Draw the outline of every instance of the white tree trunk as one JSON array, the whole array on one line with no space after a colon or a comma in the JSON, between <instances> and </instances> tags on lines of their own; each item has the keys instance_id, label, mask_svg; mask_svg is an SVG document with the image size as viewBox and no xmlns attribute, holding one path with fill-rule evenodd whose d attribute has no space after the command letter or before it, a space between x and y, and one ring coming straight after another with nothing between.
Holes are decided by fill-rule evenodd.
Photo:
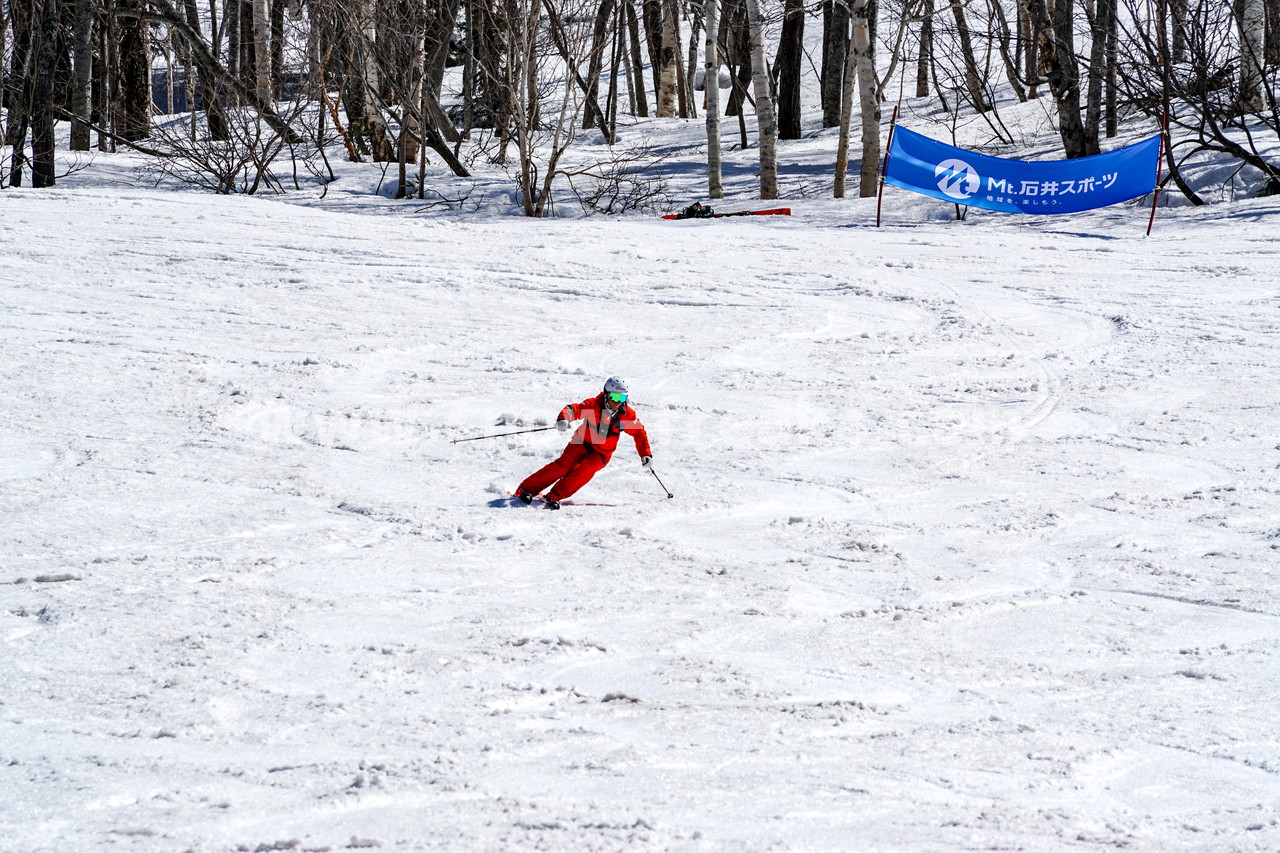
<instances>
[{"instance_id":1,"label":"white tree trunk","mask_svg":"<svg viewBox=\"0 0 1280 853\"><path fill-rule=\"evenodd\" d=\"M687 50L687 61L684 67L685 73L682 82L683 89L687 96L687 118L697 118L697 110L694 97L697 59L697 34L699 26L705 25L704 16L695 14L691 20L690 38Z\"/></svg>"},{"instance_id":2,"label":"white tree trunk","mask_svg":"<svg viewBox=\"0 0 1280 853\"><path fill-rule=\"evenodd\" d=\"M535 162L534 137L538 122L539 113L537 35L540 23L541 7L539 0L528 0L522 10L521 29L514 35L509 72L513 78L512 83L515 126L513 130L520 160L520 176L519 183L523 196L523 207L526 216L533 217L540 215L537 196L537 166Z\"/></svg>"},{"instance_id":3,"label":"white tree trunk","mask_svg":"<svg viewBox=\"0 0 1280 853\"><path fill-rule=\"evenodd\" d=\"M1240 109L1244 112L1258 112L1264 108L1264 79L1263 70L1266 22L1266 5L1264 0L1238 0L1237 16L1240 32Z\"/></svg>"},{"instance_id":4,"label":"white tree trunk","mask_svg":"<svg viewBox=\"0 0 1280 853\"><path fill-rule=\"evenodd\" d=\"M662 30L661 35L658 104L657 116L661 118L670 118L676 116L677 55L679 47L678 10L676 0L661 0L662 18Z\"/></svg>"},{"instance_id":5,"label":"white tree trunk","mask_svg":"<svg viewBox=\"0 0 1280 853\"><path fill-rule=\"evenodd\" d=\"M708 146L707 166L708 180L708 197L714 199L723 198L719 112L719 76L720 62L718 54L718 0L705 0L706 27L704 88L706 96L706 122Z\"/></svg>"},{"instance_id":6,"label":"white tree trunk","mask_svg":"<svg viewBox=\"0 0 1280 853\"><path fill-rule=\"evenodd\" d=\"M166 105L165 115L173 115L175 111L175 85L174 70L175 66L174 55L174 36L172 27L167 27L166 36L161 45L161 52L165 60L166 76Z\"/></svg>"},{"instance_id":7,"label":"white tree trunk","mask_svg":"<svg viewBox=\"0 0 1280 853\"><path fill-rule=\"evenodd\" d=\"M776 154L777 129L774 106L764 48L763 23L758 0L746 0L750 41L753 89L756 105L760 167L760 199L774 199L778 198ZM708 85L717 84L718 81L708 81Z\"/></svg>"},{"instance_id":8,"label":"white tree trunk","mask_svg":"<svg viewBox=\"0 0 1280 853\"><path fill-rule=\"evenodd\" d=\"M869 3L864 0L856 5L852 14L853 46L861 103L863 153L859 196L865 198L877 195L881 153L880 136L880 123L881 115L876 78L874 71L868 19Z\"/></svg>"},{"instance_id":9,"label":"white tree trunk","mask_svg":"<svg viewBox=\"0 0 1280 853\"><path fill-rule=\"evenodd\" d=\"M850 129L852 116L853 91L856 78L857 58L853 50L849 50L846 55L841 92L841 102L837 153L834 174L834 198L845 199Z\"/></svg>"},{"instance_id":10,"label":"white tree trunk","mask_svg":"<svg viewBox=\"0 0 1280 853\"><path fill-rule=\"evenodd\" d=\"M880 111L876 80L872 60L866 0L860 0L851 11L853 43L846 62L841 108L840 130L835 171L834 198L845 198L854 83L856 79L859 88L862 119L862 141L863 151L860 188L860 197L871 197L877 194L880 163Z\"/></svg>"},{"instance_id":11,"label":"white tree trunk","mask_svg":"<svg viewBox=\"0 0 1280 853\"><path fill-rule=\"evenodd\" d=\"M253 11L252 22L255 50L255 85L259 98L266 103L270 103L274 100L271 79L271 54L269 0L253 0Z\"/></svg>"}]
</instances>

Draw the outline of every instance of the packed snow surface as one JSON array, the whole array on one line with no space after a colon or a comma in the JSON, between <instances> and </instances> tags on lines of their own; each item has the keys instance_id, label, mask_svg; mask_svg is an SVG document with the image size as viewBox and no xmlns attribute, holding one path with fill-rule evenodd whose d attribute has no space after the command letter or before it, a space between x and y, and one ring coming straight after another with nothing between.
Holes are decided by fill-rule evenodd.
<instances>
[{"instance_id":1,"label":"packed snow surface","mask_svg":"<svg viewBox=\"0 0 1280 853\"><path fill-rule=\"evenodd\" d=\"M877 231L874 201L791 201L792 217L670 222L639 216L548 220L345 209L336 189L327 206L70 181L51 191L0 191L0 851L527 850L824 851L1083 850L1273 851L1280 847L1280 432L1280 205L1268 200L1162 212L1150 239L1137 205L1061 219L982 214L951 222L949 206L894 196ZM594 394L608 375L624 376L655 447L655 481L625 439L609 467L558 512L508 505L507 492L564 446L555 430L469 442L453 440L551 425L561 405Z\"/></svg>"}]
</instances>

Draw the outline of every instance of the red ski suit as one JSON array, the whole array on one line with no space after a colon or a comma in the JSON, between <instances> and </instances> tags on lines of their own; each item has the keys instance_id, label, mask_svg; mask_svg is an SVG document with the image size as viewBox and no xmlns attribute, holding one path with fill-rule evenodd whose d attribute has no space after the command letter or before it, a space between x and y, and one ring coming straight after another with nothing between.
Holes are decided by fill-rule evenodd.
<instances>
[{"instance_id":1,"label":"red ski suit","mask_svg":"<svg viewBox=\"0 0 1280 853\"><path fill-rule=\"evenodd\" d=\"M565 406L557 418L568 421L583 420L560 457L532 474L519 485L519 491L536 494L555 484L545 496L552 500L563 500L574 494L608 463L617 446L620 436L624 432L632 437L640 458L652 455L646 431L633 409L624 402L612 413L605 404L604 393L596 397Z\"/></svg>"}]
</instances>

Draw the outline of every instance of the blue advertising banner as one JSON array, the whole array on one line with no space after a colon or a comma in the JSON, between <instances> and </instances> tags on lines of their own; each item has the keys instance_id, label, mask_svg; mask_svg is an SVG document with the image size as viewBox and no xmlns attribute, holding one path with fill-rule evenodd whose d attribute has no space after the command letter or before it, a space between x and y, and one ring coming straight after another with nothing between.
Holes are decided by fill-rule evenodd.
<instances>
[{"instance_id":1,"label":"blue advertising banner","mask_svg":"<svg viewBox=\"0 0 1280 853\"><path fill-rule=\"evenodd\" d=\"M1046 214L1070 213L1106 206L1136 198L1153 191L1161 148L1160 135L1115 151L1090 157L1058 161L1020 161L979 154L944 144L899 126L894 129L884 180L887 184L962 205L1000 211Z\"/></svg>"}]
</instances>

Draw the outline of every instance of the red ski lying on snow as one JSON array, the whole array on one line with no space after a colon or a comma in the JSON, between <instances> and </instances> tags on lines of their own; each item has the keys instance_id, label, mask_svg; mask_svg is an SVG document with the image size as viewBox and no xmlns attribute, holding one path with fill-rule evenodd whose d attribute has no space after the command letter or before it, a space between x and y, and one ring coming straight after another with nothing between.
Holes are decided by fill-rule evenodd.
<instances>
[{"instance_id":1,"label":"red ski lying on snow","mask_svg":"<svg viewBox=\"0 0 1280 853\"><path fill-rule=\"evenodd\" d=\"M696 202L680 213L664 215L663 220L676 220L702 218L719 218L737 216L792 215L790 208L781 208L753 211L744 211L725 213L715 213L712 208Z\"/></svg>"}]
</instances>

